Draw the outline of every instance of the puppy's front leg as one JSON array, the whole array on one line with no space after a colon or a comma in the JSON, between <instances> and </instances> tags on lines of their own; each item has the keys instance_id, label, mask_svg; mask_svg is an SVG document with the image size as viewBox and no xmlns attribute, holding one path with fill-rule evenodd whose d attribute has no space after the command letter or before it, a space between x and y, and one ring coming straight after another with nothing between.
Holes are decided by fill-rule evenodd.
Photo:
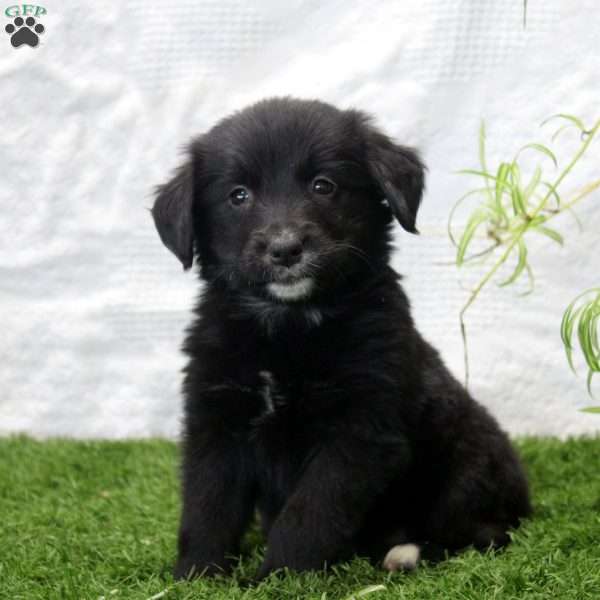
<instances>
[{"instance_id":1,"label":"puppy's front leg","mask_svg":"<svg viewBox=\"0 0 600 600\"><path fill-rule=\"evenodd\" d=\"M285 567L298 571L323 568L327 564L349 557L354 551L353 542L363 522L363 518L377 497L386 487L390 480L400 472L406 462L405 446L400 439L399 444L385 445L354 439L335 440L321 448L305 469L297 486L274 523L268 535L266 556L258 574L259 579L266 577L270 572Z\"/></svg>"},{"instance_id":2,"label":"puppy's front leg","mask_svg":"<svg viewBox=\"0 0 600 600\"><path fill-rule=\"evenodd\" d=\"M245 463L247 452L242 443L232 436L225 434L218 436L195 432L187 438L184 447L183 480L183 507L178 546L179 555L174 571L174 577L179 578L229 571L232 557L239 553L239 541L253 513L254 504L251 471Z\"/></svg>"}]
</instances>

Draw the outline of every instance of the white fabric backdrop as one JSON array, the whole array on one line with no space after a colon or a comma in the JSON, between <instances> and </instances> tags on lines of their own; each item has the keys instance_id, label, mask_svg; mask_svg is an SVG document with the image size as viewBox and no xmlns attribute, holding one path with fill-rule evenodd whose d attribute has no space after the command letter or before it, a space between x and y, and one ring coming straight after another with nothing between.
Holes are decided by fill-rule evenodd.
<instances>
[{"instance_id":1,"label":"white fabric backdrop","mask_svg":"<svg viewBox=\"0 0 600 600\"><path fill-rule=\"evenodd\" d=\"M486 119L491 159L509 156L524 142L549 138L537 125L550 114L569 111L591 121L600 116L600 33L594 0L529 2L528 27L523 31L521 0L423 0L416 2L343 0L315 1L178 0L173 2L47 2L41 46L12 48L2 26L0 41L0 165L0 306L2 313L0 352L0 433L117 437L178 434L179 428L180 342L198 286L192 273L183 274L174 257L161 245L148 213L153 186L167 178L185 141L231 111L266 96L287 94L325 99L342 107L356 107L372 112L381 126L400 141L420 147L429 166L428 188L419 222L421 237L399 234L394 266L403 273L419 328L439 348L452 370L462 378L462 354L456 317L473 277L456 274L444 228L450 205L473 183L453 172L476 165L479 120ZM517 298L514 289L487 292L469 316L472 390L510 432L567 435L600 430L600 417L579 413L578 408L589 404L583 377L574 378L566 364L557 330L564 307L578 291L599 282L600 197L596 193L580 211L586 229L578 234L567 220L561 224L569 232L564 249L540 238L532 254L538 289L528 298ZM570 181L573 185L599 174L598 146Z\"/></svg>"}]
</instances>

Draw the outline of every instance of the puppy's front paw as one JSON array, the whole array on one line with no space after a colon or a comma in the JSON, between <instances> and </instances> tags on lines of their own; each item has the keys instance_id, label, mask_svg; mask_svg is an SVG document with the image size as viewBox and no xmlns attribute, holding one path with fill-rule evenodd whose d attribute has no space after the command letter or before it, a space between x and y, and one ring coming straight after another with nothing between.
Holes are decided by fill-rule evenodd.
<instances>
[{"instance_id":1,"label":"puppy's front paw","mask_svg":"<svg viewBox=\"0 0 600 600\"><path fill-rule=\"evenodd\" d=\"M420 557L420 548L415 544L403 544L401 545L397 545L389 550L383 562L383 568L388 571L393 572L400 570L407 571L411 571L416 568Z\"/></svg>"}]
</instances>

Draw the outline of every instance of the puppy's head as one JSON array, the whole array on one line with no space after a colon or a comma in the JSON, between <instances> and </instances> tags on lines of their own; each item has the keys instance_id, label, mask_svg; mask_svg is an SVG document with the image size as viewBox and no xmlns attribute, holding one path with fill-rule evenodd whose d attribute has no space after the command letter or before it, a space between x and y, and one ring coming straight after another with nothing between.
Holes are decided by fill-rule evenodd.
<instances>
[{"instance_id":1,"label":"puppy's head","mask_svg":"<svg viewBox=\"0 0 600 600\"><path fill-rule=\"evenodd\" d=\"M187 159L170 181L159 187L152 213L162 241L188 269L198 257L204 278L214 283L280 303L306 302L319 295L333 292L340 286L383 268L389 257L390 224L393 215L405 230L416 233L415 223L424 185L423 165L415 151L396 144L372 126L366 114L352 110L343 111L321 102L284 98L263 101L225 119L189 145Z\"/></svg>"}]
</instances>

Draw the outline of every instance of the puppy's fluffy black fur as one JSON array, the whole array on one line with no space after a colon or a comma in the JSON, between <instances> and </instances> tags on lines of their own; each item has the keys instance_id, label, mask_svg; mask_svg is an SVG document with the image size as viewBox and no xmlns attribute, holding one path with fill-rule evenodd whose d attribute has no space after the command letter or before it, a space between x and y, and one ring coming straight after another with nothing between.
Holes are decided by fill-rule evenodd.
<instances>
[{"instance_id":1,"label":"puppy's fluffy black fur","mask_svg":"<svg viewBox=\"0 0 600 600\"><path fill-rule=\"evenodd\" d=\"M171 181L159 187L152 215L162 239L188 269L196 257L205 286L183 349L189 357L184 380L183 509L175 574L179 577L228 569L257 507L267 539L267 551L259 578L283 566L298 570L315 569L356 554L380 561L391 547L412 542L426 552L507 544L509 530L530 513L527 483L518 458L495 421L449 373L435 350L417 333L398 276L388 265L392 216L413 233L424 184L423 164L415 151L397 144L377 130L362 112L341 111L326 103L280 98L260 102L224 120L189 145L188 158Z\"/></svg>"}]
</instances>

